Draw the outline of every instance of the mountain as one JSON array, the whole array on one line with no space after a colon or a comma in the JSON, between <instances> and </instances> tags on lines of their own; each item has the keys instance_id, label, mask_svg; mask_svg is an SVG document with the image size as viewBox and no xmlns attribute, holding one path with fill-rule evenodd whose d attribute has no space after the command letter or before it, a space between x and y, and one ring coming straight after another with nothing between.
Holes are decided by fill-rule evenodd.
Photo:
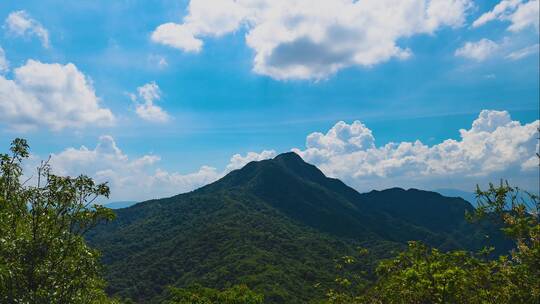
<instances>
[{"instance_id":1,"label":"mountain","mask_svg":"<svg viewBox=\"0 0 540 304\"><path fill-rule=\"evenodd\" d=\"M456 189L444 188L446 189L437 189L436 192L449 197L459 197L465 200L470 203L474 206L476 206L476 194L472 192L469 192Z\"/></svg>"},{"instance_id":2,"label":"mountain","mask_svg":"<svg viewBox=\"0 0 540 304\"><path fill-rule=\"evenodd\" d=\"M115 201L117 202L112 202L105 204L105 207L112 209L116 209L127 208L137 203L134 201Z\"/></svg>"},{"instance_id":3,"label":"mountain","mask_svg":"<svg viewBox=\"0 0 540 304\"><path fill-rule=\"evenodd\" d=\"M397 188L361 194L336 179L326 177L317 167L304 162L296 153L284 153L270 160L249 163L241 169L233 171L218 181L194 191L168 198L146 201L128 208L116 210L117 220L107 225L99 226L88 234L88 242L102 251L110 293L130 298L139 303L158 302L167 284L182 287L196 283L215 288L224 288L231 284L245 283L251 288L264 294L267 303L306 303L324 295L312 286L316 283L331 284L337 273L333 260L344 255L353 254L358 246L369 248L370 255L359 266L369 273L378 259L392 256L410 240L420 240L444 250L460 248L477 249L486 244L485 233L496 233L497 229L486 224L481 226L468 224L464 218L465 211L473 211L472 205L460 198L448 198L434 192ZM495 236L491 241L497 242L500 248L509 248L504 241Z\"/></svg>"}]
</instances>

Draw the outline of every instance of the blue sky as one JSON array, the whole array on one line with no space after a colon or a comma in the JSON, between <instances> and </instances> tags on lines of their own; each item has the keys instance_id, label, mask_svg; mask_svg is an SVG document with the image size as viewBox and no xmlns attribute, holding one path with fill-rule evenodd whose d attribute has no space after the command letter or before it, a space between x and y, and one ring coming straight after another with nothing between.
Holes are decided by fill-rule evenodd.
<instances>
[{"instance_id":1,"label":"blue sky","mask_svg":"<svg viewBox=\"0 0 540 304\"><path fill-rule=\"evenodd\" d=\"M81 145L93 150L106 134L121 154L131 160L151 156L160 157L159 162L149 164L144 170L151 175L157 170L181 175L196 171L202 166L216 167L217 177L230 164L232 155L272 150L278 153L295 148L306 149L306 137L313 132L327 133L339 120L351 125L357 119L373 133L375 148L391 142L413 142L418 140L427 146L434 146L448 139L460 140L460 129L469 129L482 110L508 111L504 114L524 126L539 119L539 80L538 21L523 25L515 13L530 2L538 6L538 1L514 1L514 6L477 27L474 22L498 5L499 1L439 0L451 3L455 11L436 22L425 21L426 25L411 25L409 30L390 29L380 39L333 37L316 44L297 36L290 41L280 41L280 32L249 43L246 37L265 26L278 26L281 19L260 21L254 12L247 13L239 23L222 23L219 0L211 9L212 1L199 1L201 14L208 12L217 15L215 24L206 24L197 18L197 7L188 12L189 1L6 1L0 3L0 20L5 20L0 31L0 44L9 66L2 76L8 81L15 79L15 70L33 60L42 64L72 64L86 79L99 101L99 108L108 109L115 122L105 123L101 120L67 123L61 126L30 121L19 115L0 115L0 146L5 151L11 139L18 136L28 138L35 155L42 158L51 153L58 155L70 148L80 151ZM154 84L159 94L150 98L150 103L164 113L162 121L144 119L136 109L147 101L137 90L147 84ZM378 184L355 181L356 176L333 168L335 151L326 159L303 157L325 168L325 172L347 180L362 191ZM527 186L534 185L537 174L516 172L506 167L469 181L481 182L505 173L533 180ZM22 11L33 27L21 32L9 24L9 15ZM178 29L190 28L189 40L166 32L158 37L158 27L172 21ZM149 190L133 196L121 194L116 199L139 199L174 193L174 183L169 190ZM452 188L423 180L409 185L405 174L388 180L404 186ZM66 173L73 174L75 169L94 176L99 173L63 160L57 163ZM313 17L310 26L327 26L317 13L302 12L302 1L298 1L301 17ZM386 51L372 45L393 43L400 49L388 56L379 55ZM370 36L344 21L336 22L354 34ZM177 185L180 192L205 182ZM0 105L8 102L9 94L0 92ZM193 38L204 44L197 51L193 51ZM301 73L286 69L303 64ZM380 27L388 21L380 20L369 26ZM316 37L319 33L306 31L306 37ZM257 58L272 52L257 65ZM517 164L524 160L516 156L511 160ZM376 179L386 177L388 172L379 173ZM127 185L119 193L131 193ZM191 16L191 26L184 18ZM456 182L457 189L466 187ZM341 51L327 55L336 48Z\"/></svg>"}]
</instances>

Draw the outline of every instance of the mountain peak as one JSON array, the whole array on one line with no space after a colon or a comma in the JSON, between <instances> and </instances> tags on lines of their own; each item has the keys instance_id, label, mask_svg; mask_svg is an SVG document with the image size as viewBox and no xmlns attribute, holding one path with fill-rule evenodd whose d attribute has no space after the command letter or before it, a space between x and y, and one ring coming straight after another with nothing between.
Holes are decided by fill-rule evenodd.
<instances>
[{"instance_id":1,"label":"mountain peak","mask_svg":"<svg viewBox=\"0 0 540 304\"><path fill-rule=\"evenodd\" d=\"M211 189L235 186L235 187L252 186L259 184L269 184L266 186L271 187L276 184L275 181L270 183L269 180L285 180L293 177L306 180L319 181L326 178L322 172L316 167L304 161L299 155L294 152L286 152L278 155L272 159L251 162L239 169L231 172L221 179L208 186L202 188Z\"/></svg>"},{"instance_id":2,"label":"mountain peak","mask_svg":"<svg viewBox=\"0 0 540 304\"><path fill-rule=\"evenodd\" d=\"M292 161L296 161L304 163L304 161L301 157L301 156L294 152L291 151L289 152L282 153L278 155L273 159L277 160Z\"/></svg>"},{"instance_id":3,"label":"mountain peak","mask_svg":"<svg viewBox=\"0 0 540 304\"><path fill-rule=\"evenodd\" d=\"M309 279L311 284L334 278L334 273L326 272L329 258L344 255L358 244L375 252L388 252L393 248L401 248L408 240L419 240L442 250L469 248L476 251L486 245L484 235L491 231L500 231L494 226L474 228L464 218L465 212L473 209L469 204L458 198L447 198L436 193L412 189L395 188L361 194L337 179L326 177L317 167L305 162L297 153L287 152L266 160L250 162L242 168L231 172L221 179L195 191L168 198L148 201L129 208L116 210L117 218L109 227L100 226L88 236L91 244L100 244L111 282L111 293L132 296L139 302L152 302L167 285L189 286L199 279L216 283L252 278L255 288L274 291L276 285L260 285L259 277L292 282ZM307 303L306 298L280 298L284 295L297 295L296 284L290 284L268 295L270 299L279 299L272 303ZM495 241L496 247L504 250L510 247L501 236L494 235L489 242ZM168 273L166 277L156 277L154 273ZM262 265L254 271L253 260ZM276 273L275 269L295 269ZM305 251L309 253L308 257L297 253ZM339 245L344 241L349 245Z\"/></svg>"},{"instance_id":4,"label":"mountain peak","mask_svg":"<svg viewBox=\"0 0 540 304\"><path fill-rule=\"evenodd\" d=\"M313 182L319 183L323 182L328 179L317 167L311 164L304 161L301 156L294 152L287 152L278 155L270 161L282 168L284 172L287 172L300 178L312 181Z\"/></svg>"}]
</instances>

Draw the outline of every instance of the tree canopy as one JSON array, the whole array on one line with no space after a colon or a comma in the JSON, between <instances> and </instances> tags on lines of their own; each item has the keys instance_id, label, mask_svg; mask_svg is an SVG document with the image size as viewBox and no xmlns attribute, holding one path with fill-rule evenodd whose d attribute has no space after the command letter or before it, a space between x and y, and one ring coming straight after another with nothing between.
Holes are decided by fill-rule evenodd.
<instances>
[{"instance_id":1,"label":"tree canopy","mask_svg":"<svg viewBox=\"0 0 540 304\"><path fill-rule=\"evenodd\" d=\"M515 248L507 255L502 255L495 258L489 256L494 248L486 248L476 253L461 250L444 252L415 241L409 242L408 248L393 258L381 262L376 270L376 280L371 283L362 282L352 285L353 280L341 277L336 279L337 286L327 291L327 303L479 303L540 303L540 224L539 213L540 207L537 195L525 192L504 182L497 186L490 184L486 191L478 188L476 192L479 206L475 211L467 216L472 222L488 217L502 226L502 231L515 242Z\"/></svg>"},{"instance_id":2,"label":"tree canopy","mask_svg":"<svg viewBox=\"0 0 540 304\"><path fill-rule=\"evenodd\" d=\"M502 182L497 185L492 184L485 190L477 188L477 208L469 210L465 217L481 226L490 221L515 243L512 251L497 256L493 247L485 247L479 251L457 250L448 251L417 241L409 241L406 248L391 258L381 259L384 253L373 250L379 247L358 247L356 252L335 260L336 266L333 271L322 272L325 279L330 273L339 273L332 284L326 281L311 286L308 281L313 279L307 271L304 280L286 283L298 285L297 292L311 295L311 303L321 303L320 295L327 295L322 304L389 303L540 303L540 205L538 196ZM105 291L106 283L101 274L100 253L86 244L85 234L101 223L112 220L116 216L111 210L95 203L99 198L109 196L109 189L106 183L98 184L86 176L66 177L53 174L48 161L41 162L34 176L24 176L23 161L30 156L27 141L15 138L8 154L0 154L0 303L118 303L118 299L111 299ZM238 265L217 257L209 268L217 268L227 280L219 280L210 288L197 284L172 284L155 299L164 304L260 304L270 302L282 303L289 295L268 292L260 288L250 289L241 280L253 279L251 272L263 266L267 267L278 258L268 254L273 246L292 253L290 259L270 269L272 276L254 278L273 283L283 278L283 273L309 264L310 269L326 269L338 252L338 247L350 253L355 244L342 245L338 242L329 242L314 230L303 230L286 221L267 206L249 196L243 197L219 190L218 194L204 193L197 197L190 197L195 204L174 204L174 198L159 204L154 201L151 207L156 208L176 206L170 213L176 221L178 213L186 216L187 207L198 212L184 229L206 237L196 247L201 249L201 255L211 252L224 252L220 246L230 248L238 260ZM219 219L230 218L209 230L197 230L201 221L208 222L213 220L198 214L208 214L209 205L218 210ZM238 246L237 240L256 240L259 259L247 258L245 252L247 247ZM162 234L170 224L163 219L165 209L158 209L155 213L160 215L151 225ZM280 227L286 227L291 234L302 236L280 243L275 241L277 236L284 235ZM182 250L182 255L188 264L201 263ZM165 282L173 282L189 273L183 272L166 278ZM246 275L239 280L233 274L236 269L246 270ZM158 277L169 276L153 268L151 273ZM192 238L187 237L173 247L188 243ZM162 269L171 268L176 262L170 260ZM201 272L188 274L199 280ZM258 214L250 220L244 214ZM203 205L198 203L206 200L214 203ZM164 252L155 247L156 255ZM229 262L229 270L223 267ZM138 212L136 207L131 212Z\"/></svg>"},{"instance_id":3,"label":"tree canopy","mask_svg":"<svg viewBox=\"0 0 540 304\"><path fill-rule=\"evenodd\" d=\"M108 197L110 188L105 184L96 184L91 178L82 175L78 177L64 177L52 174L48 161L44 162L37 168L36 175L28 177L24 180L22 163L24 159L29 157L29 146L24 139L14 139L9 154L0 154L0 302L5 303L106 303L110 302L104 291L105 281L101 278L100 271L99 253L86 245L83 235L99 222L114 219L114 213L110 210L94 203L100 197Z\"/></svg>"},{"instance_id":4,"label":"tree canopy","mask_svg":"<svg viewBox=\"0 0 540 304\"><path fill-rule=\"evenodd\" d=\"M167 292L167 298L162 304L262 304L264 299L262 295L252 291L246 285L236 285L230 288L221 291L219 290L203 287L199 285L195 285L188 288L176 288L170 287Z\"/></svg>"}]
</instances>

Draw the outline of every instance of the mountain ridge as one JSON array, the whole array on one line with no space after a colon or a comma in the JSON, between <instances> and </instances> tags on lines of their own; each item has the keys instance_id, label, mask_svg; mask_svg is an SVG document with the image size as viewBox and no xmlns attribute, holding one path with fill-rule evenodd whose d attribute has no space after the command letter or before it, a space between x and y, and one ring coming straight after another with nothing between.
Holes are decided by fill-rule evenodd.
<instances>
[{"instance_id":1,"label":"mountain ridge","mask_svg":"<svg viewBox=\"0 0 540 304\"><path fill-rule=\"evenodd\" d=\"M419 240L444 250L462 248L477 249L483 246L485 231L469 224L464 219L465 212L473 207L461 198L447 198L437 193L414 189L395 188L361 194L337 179L328 178L316 167L303 161L296 153L289 152L267 160L247 163L243 168L231 172L219 180L191 192L140 203L128 208L116 210L117 220L107 226L98 227L90 233L88 239L91 244L102 250L110 293L131 298L138 302L158 302L166 285L185 286L196 283L221 288L229 284L244 283L264 294L268 303L305 303L312 298L313 289L306 288L318 282L331 282L336 275L332 259L355 252L355 246L369 247L373 260L387 257L411 240ZM371 272L373 264L360 265ZM434 224L438 221L444 224L439 227Z\"/></svg>"}]
</instances>

